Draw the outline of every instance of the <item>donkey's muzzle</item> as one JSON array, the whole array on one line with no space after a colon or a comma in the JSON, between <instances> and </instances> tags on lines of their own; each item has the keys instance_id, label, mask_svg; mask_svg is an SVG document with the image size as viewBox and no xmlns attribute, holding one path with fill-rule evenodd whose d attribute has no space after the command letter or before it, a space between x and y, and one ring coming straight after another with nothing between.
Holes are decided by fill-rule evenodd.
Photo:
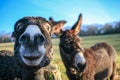
<instances>
[{"instance_id":1,"label":"donkey's muzzle","mask_svg":"<svg viewBox=\"0 0 120 80\"><path fill-rule=\"evenodd\" d=\"M85 58L82 52L79 52L78 54L77 52L74 58L75 63L74 61L75 64L75 67L78 69L82 69L84 66L86 62Z\"/></svg>"},{"instance_id":2,"label":"donkey's muzzle","mask_svg":"<svg viewBox=\"0 0 120 80\"><path fill-rule=\"evenodd\" d=\"M35 34L35 35L31 37L28 33L26 33L22 35L19 39L19 43L26 46L30 46L39 45L43 45L45 43L45 39L42 35L38 34Z\"/></svg>"}]
</instances>

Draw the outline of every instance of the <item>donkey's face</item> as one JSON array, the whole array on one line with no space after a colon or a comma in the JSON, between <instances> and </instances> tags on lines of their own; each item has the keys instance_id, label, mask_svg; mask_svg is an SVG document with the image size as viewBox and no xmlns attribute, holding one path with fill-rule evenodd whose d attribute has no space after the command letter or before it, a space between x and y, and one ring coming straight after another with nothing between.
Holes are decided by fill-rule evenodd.
<instances>
[{"instance_id":1,"label":"donkey's face","mask_svg":"<svg viewBox=\"0 0 120 80\"><path fill-rule=\"evenodd\" d=\"M60 38L60 47L59 45L60 49L60 52L63 59L64 57L64 61L63 61L65 65L69 66L69 67L77 69L79 71L81 67L82 69L85 63L85 60L83 52L83 50L80 45L80 43L81 39L77 35L80 31L80 29L82 21L82 16L80 13L80 15L77 22L76 23L72 28L73 29L69 30L63 31L59 29L60 31L59 30L60 34L59 32Z\"/></svg>"},{"instance_id":2,"label":"donkey's face","mask_svg":"<svg viewBox=\"0 0 120 80\"><path fill-rule=\"evenodd\" d=\"M79 50L80 48L80 41L81 41L79 37L76 35L72 35L74 34L70 33L70 30L66 30L68 31L64 31L62 35L60 37L60 44L66 53L70 54L71 55L72 55L71 52L75 53L81 51Z\"/></svg>"},{"instance_id":3,"label":"donkey's face","mask_svg":"<svg viewBox=\"0 0 120 80\"><path fill-rule=\"evenodd\" d=\"M15 24L14 33L14 37L16 38L15 49L15 55L19 62L28 66L36 66L40 65L42 60L46 60L43 58L47 57L51 50L52 46L51 38L52 28L54 25L53 26L50 22L43 18L39 17L25 17L21 19ZM63 23L59 23L57 24L61 24ZM44 62L46 63L47 62L43 61Z\"/></svg>"},{"instance_id":4,"label":"donkey's face","mask_svg":"<svg viewBox=\"0 0 120 80\"><path fill-rule=\"evenodd\" d=\"M69 62L67 64L73 69L74 68L78 70L79 71L84 67L85 61L84 54L83 53L83 49L82 49L80 44L81 40L78 36L71 33L69 29L68 31L64 31L64 32L60 37L60 52L62 56L63 54L64 58L67 58L65 59Z\"/></svg>"}]
</instances>

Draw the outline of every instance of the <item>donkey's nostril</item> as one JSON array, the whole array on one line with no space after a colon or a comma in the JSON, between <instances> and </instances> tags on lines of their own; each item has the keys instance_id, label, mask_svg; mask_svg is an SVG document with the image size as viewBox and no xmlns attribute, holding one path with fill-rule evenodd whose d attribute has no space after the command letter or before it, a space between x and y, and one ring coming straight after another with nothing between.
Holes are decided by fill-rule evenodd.
<instances>
[{"instance_id":1,"label":"donkey's nostril","mask_svg":"<svg viewBox=\"0 0 120 80\"><path fill-rule=\"evenodd\" d=\"M40 35L41 34L36 34L34 38L35 43L38 44L42 44L46 41L45 40L44 36Z\"/></svg>"},{"instance_id":2,"label":"donkey's nostril","mask_svg":"<svg viewBox=\"0 0 120 80\"><path fill-rule=\"evenodd\" d=\"M78 68L80 72L84 70L85 66L85 64L78 63L77 65L77 69Z\"/></svg>"},{"instance_id":3,"label":"donkey's nostril","mask_svg":"<svg viewBox=\"0 0 120 80\"><path fill-rule=\"evenodd\" d=\"M82 68L84 64L79 63L78 62L77 67Z\"/></svg>"},{"instance_id":4,"label":"donkey's nostril","mask_svg":"<svg viewBox=\"0 0 120 80\"><path fill-rule=\"evenodd\" d=\"M24 44L30 41L30 35L28 34L24 34L19 38L19 42L22 44Z\"/></svg>"}]
</instances>

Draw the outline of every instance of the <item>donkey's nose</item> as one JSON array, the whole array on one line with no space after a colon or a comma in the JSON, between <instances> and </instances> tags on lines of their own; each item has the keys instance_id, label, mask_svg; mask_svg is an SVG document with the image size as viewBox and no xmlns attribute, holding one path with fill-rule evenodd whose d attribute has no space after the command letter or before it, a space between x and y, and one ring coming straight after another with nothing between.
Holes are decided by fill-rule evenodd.
<instances>
[{"instance_id":1,"label":"donkey's nose","mask_svg":"<svg viewBox=\"0 0 120 80\"><path fill-rule=\"evenodd\" d=\"M75 55L75 62L76 66L80 65L78 66L83 65L84 65L86 61L84 56L82 52L78 53Z\"/></svg>"},{"instance_id":2,"label":"donkey's nose","mask_svg":"<svg viewBox=\"0 0 120 80\"><path fill-rule=\"evenodd\" d=\"M36 34L33 36L29 35L31 34L26 33L24 34L21 36L20 35L19 42L20 44L25 45L41 45L45 43L45 39L44 36L43 36L40 34Z\"/></svg>"}]
</instances>

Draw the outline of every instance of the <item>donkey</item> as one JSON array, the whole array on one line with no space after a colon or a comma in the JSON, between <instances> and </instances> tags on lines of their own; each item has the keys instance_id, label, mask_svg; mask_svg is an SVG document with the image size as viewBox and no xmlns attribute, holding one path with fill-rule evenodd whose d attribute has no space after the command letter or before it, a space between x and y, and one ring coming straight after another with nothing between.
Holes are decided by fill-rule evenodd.
<instances>
[{"instance_id":1,"label":"donkey","mask_svg":"<svg viewBox=\"0 0 120 80\"><path fill-rule=\"evenodd\" d=\"M104 42L98 43L93 46L89 48L84 48L80 45L81 39L77 34L80 32L80 29L82 21L82 14L80 14L78 18L78 21L73 25L72 29L64 31L62 31L61 27L59 27L57 33L56 31L56 35L60 36L60 44L59 42L60 53L61 57L66 69L66 73L69 79L72 80L103 80L108 79L113 80L115 79L116 65L116 52L114 48L110 45Z\"/></svg>"},{"instance_id":2,"label":"donkey","mask_svg":"<svg viewBox=\"0 0 120 80\"><path fill-rule=\"evenodd\" d=\"M4 51L0 51L0 80L14 80L16 77L22 80L45 80L41 77L40 76L40 72L39 74L41 68L46 66L50 63L52 56L52 43L51 36L53 32L54 28L63 26L66 22L67 21L61 20L62 21L57 21L56 24L53 24L49 21L44 18L40 17L25 17L20 19L15 23L14 30L14 31L12 35L15 39L14 52L14 56L10 56L11 53L12 55L12 52Z\"/></svg>"}]
</instances>

